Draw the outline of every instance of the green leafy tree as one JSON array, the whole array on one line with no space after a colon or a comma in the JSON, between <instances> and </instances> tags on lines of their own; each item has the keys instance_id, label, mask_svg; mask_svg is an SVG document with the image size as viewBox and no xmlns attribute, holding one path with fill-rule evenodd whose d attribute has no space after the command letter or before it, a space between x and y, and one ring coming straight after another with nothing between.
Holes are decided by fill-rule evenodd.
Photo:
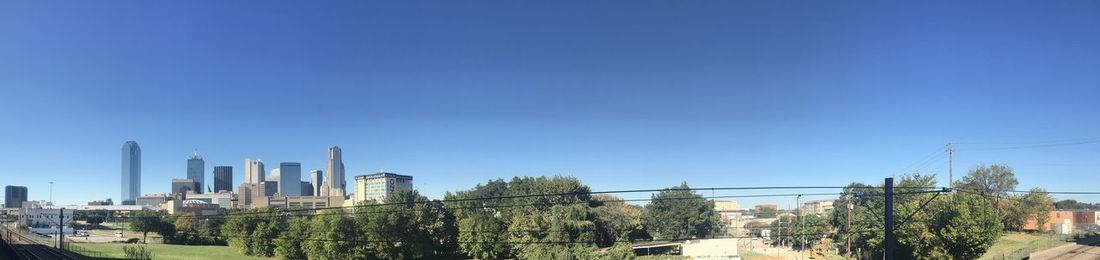
<instances>
[{"instance_id":1,"label":"green leafy tree","mask_svg":"<svg viewBox=\"0 0 1100 260\"><path fill-rule=\"evenodd\" d=\"M1027 210L1028 217L1036 219L1039 232L1045 232L1049 219L1050 214L1054 209L1054 198L1048 193L1044 189L1036 187L1031 189L1028 194L1024 196L1019 204L1027 205L1029 210Z\"/></svg>"},{"instance_id":2,"label":"green leafy tree","mask_svg":"<svg viewBox=\"0 0 1100 260\"><path fill-rule=\"evenodd\" d=\"M459 221L458 228L463 231L459 233L459 249L467 255L474 258L481 259L502 259L507 258L510 254L510 244L504 242L508 239L506 235L507 227L505 223L499 219L486 213L473 214L466 217Z\"/></svg>"},{"instance_id":3,"label":"green leafy tree","mask_svg":"<svg viewBox=\"0 0 1100 260\"><path fill-rule=\"evenodd\" d=\"M135 231L143 233L142 243L146 243L147 234L150 232L166 231L165 226L166 213L159 211L149 211L143 210L141 211L135 211L130 217L130 228Z\"/></svg>"},{"instance_id":4,"label":"green leafy tree","mask_svg":"<svg viewBox=\"0 0 1100 260\"><path fill-rule=\"evenodd\" d=\"M685 182L678 186L668 188L652 196L652 201L645 206L645 221L647 229L657 238L668 239L703 238L721 233L720 217L714 210L714 203L691 190Z\"/></svg>"},{"instance_id":5,"label":"green leafy tree","mask_svg":"<svg viewBox=\"0 0 1100 260\"><path fill-rule=\"evenodd\" d=\"M1027 208L1021 209L1012 209L1013 203L1006 201L1014 198L1008 193L1018 186L1018 181L1014 173L1013 169L1003 164L996 164L988 166L980 166L973 169L960 181L957 187L961 192L979 195L988 200L1001 220L1003 226L1010 228L1022 227L1019 223L1022 215L1010 215L1010 213L1017 212L1027 212Z\"/></svg>"},{"instance_id":6,"label":"green leafy tree","mask_svg":"<svg viewBox=\"0 0 1100 260\"><path fill-rule=\"evenodd\" d=\"M357 210L360 219L365 219L364 227L365 240L371 253L379 258L394 259L422 258L440 253L450 253L435 251L440 250L445 251L453 246L457 229L446 223L449 214L440 202L429 200L414 190L398 190L391 196L386 197L382 204L369 207L363 207Z\"/></svg>"},{"instance_id":7,"label":"green leafy tree","mask_svg":"<svg viewBox=\"0 0 1100 260\"><path fill-rule=\"evenodd\" d=\"M276 244L276 254L285 259L306 259L307 257L305 250L304 241L310 238L310 222L308 218L304 217L293 217L288 222L286 231L281 233L279 237L275 240Z\"/></svg>"},{"instance_id":8,"label":"green leafy tree","mask_svg":"<svg viewBox=\"0 0 1100 260\"><path fill-rule=\"evenodd\" d=\"M931 243L942 243L941 247L952 259L976 259L982 256L1002 234L1003 227L1001 222L989 202L983 198L976 196L964 194L956 194L953 199L947 198L941 199L933 209L934 213L929 226L931 231L940 239L930 240ZM931 255L930 259L936 259L936 255ZM921 258L920 254L914 256Z\"/></svg>"},{"instance_id":9,"label":"green leafy tree","mask_svg":"<svg viewBox=\"0 0 1100 260\"><path fill-rule=\"evenodd\" d=\"M1055 203L1055 208L1059 210L1064 210L1085 209L1100 209L1100 203L1092 204L1079 202L1071 199L1062 200Z\"/></svg>"},{"instance_id":10,"label":"green leafy tree","mask_svg":"<svg viewBox=\"0 0 1100 260\"><path fill-rule=\"evenodd\" d=\"M229 238L228 244L232 247L236 248L243 254L257 256L270 257L274 255L276 246L273 238L278 237L285 227L281 220L278 212L273 209L252 209L229 214L227 220L221 228L221 233L225 236Z\"/></svg>"},{"instance_id":11,"label":"green leafy tree","mask_svg":"<svg viewBox=\"0 0 1100 260\"><path fill-rule=\"evenodd\" d=\"M767 207L756 210L753 213L756 218L775 218L778 214L778 213L777 209L768 207Z\"/></svg>"},{"instance_id":12,"label":"green leafy tree","mask_svg":"<svg viewBox=\"0 0 1100 260\"><path fill-rule=\"evenodd\" d=\"M760 221L752 221L745 224L745 228L748 233L748 236L755 237L760 237L763 230L772 228L771 224Z\"/></svg>"},{"instance_id":13,"label":"green leafy tree","mask_svg":"<svg viewBox=\"0 0 1100 260\"><path fill-rule=\"evenodd\" d=\"M592 212L595 216L596 228L599 236L597 245L603 247L609 247L624 241L634 241L640 239L646 239L650 237L646 232L643 224L644 210L641 206L626 204L622 198L610 195L601 194L593 197L596 201L596 206L592 208Z\"/></svg>"},{"instance_id":14,"label":"green leafy tree","mask_svg":"<svg viewBox=\"0 0 1100 260\"><path fill-rule=\"evenodd\" d=\"M459 224L459 240L463 242L459 247L463 253L470 257L499 258L519 257L523 255L542 255L533 251L584 251L581 247L593 248L598 241L594 238L577 242L565 248L552 248L537 246L517 245L515 240L532 241L543 241L550 235L546 232L535 232L531 230L544 230L555 224L549 218L558 206L579 206L584 209L586 221L595 224L595 215L588 211L590 205L599 204L590 197L590 189L575 178L559 176L544 177L514 177L511 181L495 180L483 185L478 185L474 189L446 194L447 207L455 209L454 214ZM490 230L498 228L497 223L502 224L506 234L499 236L481 233L467 234L469 227ZM492 220L487 225L469 221L475 219ZM567 221L582 221L574 218ZM506 241L507 243L490 241ZM530 196L536 194L545 196Z\"/></svg>"},{"instance_id":15,"label":"green leafy tree","mask_svg":"<svg viewBox=\"0 0 1100 260\"><path fill-rule=\"evenodd\" d=\"M366 253L361 234L364 228L356 220L348 216L342 209L331 209L320 212L314 216L310 223L310 239L305 243L304 250L309 259L347 260L368 258L373 256Z\"/></svg>"}]
</instances>

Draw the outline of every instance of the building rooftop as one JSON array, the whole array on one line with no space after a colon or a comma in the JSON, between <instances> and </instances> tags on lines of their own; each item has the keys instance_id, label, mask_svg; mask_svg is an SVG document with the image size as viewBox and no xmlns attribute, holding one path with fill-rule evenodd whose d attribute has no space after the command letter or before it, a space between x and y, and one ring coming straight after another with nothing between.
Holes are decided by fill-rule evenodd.
<instances>
[{"instance_id":1,"label":"building rooftop","mask_svg":"<svg viewBox=\"0 0 1100 260\"><path fill-rule=\"evenodd\" d=\"M406 175L402 175L394 173L386 172L379 172L377 173L372 174L360 175L356 176L355 179L365 179L376 178L385 177L406 178L413 178L412 176Z\"/></svg>"}]
</instances>

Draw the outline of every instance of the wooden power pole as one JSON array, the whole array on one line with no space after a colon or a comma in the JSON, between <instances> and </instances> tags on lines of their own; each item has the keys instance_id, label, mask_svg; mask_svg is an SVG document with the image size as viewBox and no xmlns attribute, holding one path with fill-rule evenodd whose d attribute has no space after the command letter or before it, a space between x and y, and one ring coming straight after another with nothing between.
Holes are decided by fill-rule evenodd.
<instances>
[{"instance_id":1,"label":"wooden power pole","mask_svg":"<svg viewBox=\"0 0 1100 260\"><path fill-rule=\"evenodd\" d=\"M949 141L948 146L947 144L947 149L949 156L949 186L951 189L953 193L954 191L954 186L953 188L954 183L953 174L953 142Z\"/></svg>"}]
</instances>

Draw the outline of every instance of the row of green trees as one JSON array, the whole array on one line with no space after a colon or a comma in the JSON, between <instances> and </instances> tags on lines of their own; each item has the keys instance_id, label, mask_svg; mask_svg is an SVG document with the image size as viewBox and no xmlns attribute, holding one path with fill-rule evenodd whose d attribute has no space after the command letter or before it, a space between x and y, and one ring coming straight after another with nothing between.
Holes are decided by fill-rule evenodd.
<instances>
[{"instance_id":1,"label":"row of green trees","mask_svg":"<svg viewBox=\"0 0 1100 260\"><path fill-rule=\"evenodd\" d=\"M621 259L633 257L630 241L653 239L679 239L713 237L723 232L712 202L690 190L686 184L666 189L652 196L652 201L644 206L631 205L621 198L604 194L592 194L588 187L575 178L556 176L552 177L517 177L509 181L493 180L470 189L446 194L444 200L430 200L413 190L402 190L380 202L368 202L351 209L331 209L310 214L295 210L256 209L229 213L217 236L227 238L229 245L248 255L294 259L400 259L453 256L487 259L521 258L526 259Z\"/></svg>"},{"instance_id":2,"label":"row of green trees","mask_svg":"<svg viewBox=\"0 0 1100 260\"><path fill-rule=\"evenodd\" d=\"M897 239L897 255L911 257L915 259L976 259L986 252L1005 230L1015 231L1022 230L1029 219L1038 220L1038 226L1042 230L1053 206L1053 198L1042 189L1036 188L1025 194L1017 194L1013 192L1018 182L1010 167L1002 165L980 166L970 171L967 176L955 184L956 189L954 193L939 194L925 191L935 190L937 185L934 176L916 174L902 176L895 186L895 218L898 222L895 232ZM838 230L832 237L842 251L846 249L846 243L850 238L853 253L861 253L860 259L881 259L884 246L883 227L884 199L882 185L873 186L860 183L852 183L845 188L844 193L848 196L837 199L834 203L835 210L830 217L829 223ZM852 209L850 227L847 209L850 202Z\"/></svg>"}]
</instances>

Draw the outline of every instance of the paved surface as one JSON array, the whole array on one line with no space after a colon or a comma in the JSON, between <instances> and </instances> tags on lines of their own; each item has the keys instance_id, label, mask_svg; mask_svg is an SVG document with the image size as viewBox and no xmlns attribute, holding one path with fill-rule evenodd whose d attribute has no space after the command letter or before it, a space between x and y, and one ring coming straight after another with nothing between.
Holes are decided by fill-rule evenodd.
<instances>
[{"instance_id":1,"label":"paved surface","mask_svg":"<svg viewBox=\"0 0 1100 260\"><path fill-rule=\"evenodd\" d=\"M56 259L85 259L69 252L64 252L46 245L41 244L24 234L5 228L0 229L0 237L12 248L16 255L17 259L49 260Z\"/></svg>"},{"instance_id":2,"label":"paved surface","mask_svg":"<svg viewBox=\"0 0 1100 260\"><path fill-rule=\"evenodd\" d=\"M1048 259L1055 260L1071 259L1078 260L1100 260L1100 237L1094 238L1074 244L1062 246L1038 252L1031 255L1030 259L1039 259L1044 260Z\"/></svg>"}]
</instances>

